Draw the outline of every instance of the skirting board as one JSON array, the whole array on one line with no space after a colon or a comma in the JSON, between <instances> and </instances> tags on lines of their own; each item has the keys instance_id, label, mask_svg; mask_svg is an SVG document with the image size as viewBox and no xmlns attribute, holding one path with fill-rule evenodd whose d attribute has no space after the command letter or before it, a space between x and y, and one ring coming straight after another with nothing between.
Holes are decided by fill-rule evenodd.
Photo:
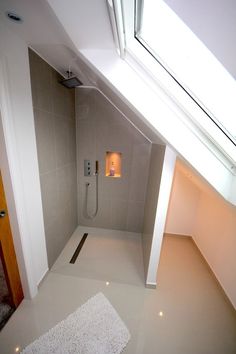
<instances>
[{"instance_id":1,"label":"skirting board","mask_svg":"<svg viewBox=\"0 0 236 354\"><path fill-rule=\"evenodd\" d=\"M172 236L182 238L191 238L192 240L192 236L191 235L187 235L186 233L186 235L173 233L166 233L165 231L164 236Z\"/></svg>"},{"instance_id":2,"label":"skirting board","mask_svg":"<svg viewBox=\"0 0 236 354\"><path fill-rule=\"evenodd\" d=\"M156 289L157 285L156 283L146 283L145 286L146 288L151 289Z\"/></svg>"},{"instance_id":3,"label":"skirting board","mask_svg":"<svg viewBox=\"0 0 236 354\"><path fill-rule=\"evenodd\" d=\"M236 314L236 309L233 303L227 294L224 288L221 284L216 275L209 264L194 240L192 236L191 239L194 245L198 251L202 259L207 266L210 272L214 278L217 284L227 302L231 305L235 312Z\"/></svg>"}]
</instances>

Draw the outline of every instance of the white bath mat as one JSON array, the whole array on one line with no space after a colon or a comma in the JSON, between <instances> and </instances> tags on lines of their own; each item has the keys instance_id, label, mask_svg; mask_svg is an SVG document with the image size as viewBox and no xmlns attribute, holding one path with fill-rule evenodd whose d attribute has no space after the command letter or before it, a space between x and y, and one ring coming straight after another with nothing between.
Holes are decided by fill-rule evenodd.
<instances>
[{"instance_id":1,"label":"white bath mat","mask_svg":"<svg viewBox=\"0 0 236 354\"><path fill-rule=\"evenodd\" d=\"M113 307L107 299L102 293L99 293L91 298L83 305L65 319L58 324L25 348L21 353L24 354L107 354L120 354L127 344L130 338L130 334L127 328Z\"/></svg>"}]
</instances>

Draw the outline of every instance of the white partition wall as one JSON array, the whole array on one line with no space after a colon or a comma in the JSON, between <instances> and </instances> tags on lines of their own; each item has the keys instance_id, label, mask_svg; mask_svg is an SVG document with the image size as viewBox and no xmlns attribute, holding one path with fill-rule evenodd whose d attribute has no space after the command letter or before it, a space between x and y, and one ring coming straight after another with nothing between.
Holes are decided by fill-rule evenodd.
<instances>
[{"instance_id":1,"label":"white partition wall","mask_svg":"<svg viewBox=\"0 0 236 354\"><path fill-rule=\"evenodd\" d=\"M45 242L41 196L36 145L29 69L28 50L26 43L16 36L4 26L0 25L0 90L1 132L2 144L0 165L3 175L3 179L9 210L10 218L17 258L20 270L21 278L25 297L31 298L37 294L37 286L42 279L48 269Z\"/></svg>"},{"instance_id":2,"label":"white partition wall","mask_svg":"<svg viewBox=\"0 0 236 354\"><path fill-rule=\"evenodd\" d=\"M175 166L176 155L169 147L153 144L152 148L149 171L149 177L148 181L146 199L144 219L143 238L143 245L144 265L146 276L146 286L151 287L156 287L156 275L159 262L161 248L168 206Z\"/></svg>"}]
</instances>

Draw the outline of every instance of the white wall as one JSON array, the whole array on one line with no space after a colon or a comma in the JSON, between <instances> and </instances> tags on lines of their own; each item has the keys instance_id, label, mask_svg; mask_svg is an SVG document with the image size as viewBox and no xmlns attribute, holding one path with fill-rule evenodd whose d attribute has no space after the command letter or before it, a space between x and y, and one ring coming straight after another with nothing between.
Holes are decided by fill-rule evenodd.
<instances>
[{"instance_id":1,"label":"white wall","mask_svg":"<svg viewBox=\"0 0 236 354\"><path fill-rule=\"evenodd\" d=\"M194 240L204 257L219 281L225 292L236 309L236 228L236 207L229 204L213 191L209 190L209 192L201 192L196 215L196 223L194 235Z\"/></svg>"},{"instance_id":2,"label":"white wall","mask_svg":"<svg viewBox=\"0 0 236 354\"><path fill-rule=\"evenodd\" d=\"M157 267L158 267L164 229L171 188L174 174L174 170L176 155L169 147L153 144L151 154L146 199L144 219L143 238L143 244L144 266L146 274L146 286L156 287L156 279Z\"/></svg>"},{"instance_id":3,"label":"white wall","mask_svg":"<svg viewBox=\"0 0 236 354\"><path fill-rule=\"evenodd\" d=\"M236 306L236 259L235 255L236 245L236 207L227 202L202 179L197 174L182 163L178 162L176 169L169 206L167 221L165 229L165 233L181 234L192 236L197 246L209 265L235 308Z\"/></svg>"},{"instance_id":4,"label":"white wall","mask_svg":"<svg viewBox=\"0 0 236 354\"><path fill-rule=\"evenodd\" d=\"M153 237L154 228L158 197L160 186L161 177L163 165L165 150L165 146L153 144L152 146L151 153L149 169L149 174L147 187L145 207L144 218L143 232L142 236L143 246L143 250L144 268L147 277L148 272L149 262Z\"/></svg>"},{"instance_id":5,"label":"white wall","mask_svg":"<svg viewBox=\"0 0 236 354\"><path fill-rule=\"evenodd\" d=\"M69 2L62 0L48 0L49 5L54 9L57 8L58 13L63 13L65 22L64 26L72 31L76 28L77 35L75 39L75 43L80 49L91 48L96 49L94 48L105 49L114 48L113 38L108 15L108 10L106 5L106 1L102 0L88 0L84 1L70 0ZM69 9L73 9L72 11L68 11L68 5Z\"/></svg>"},{"instance_id":6,"label":"white wall","mask_svg":"<svg viewBox=\"0 0 236 354\"><path fill-rule=\"evenodd\" d=\"M196 217L196 213L199 199L200 195L200 191L198 187L191 181L190 177L188 177L181 171L177 168L175 172L171 195L168 211L167 220L165 228L166 233L178 234L188 236L193 236L194 232Z\"/></svg>"},{"instance_id":7,"label":"white wall","mask_svg":"<svg viewBox=\"0 0 236 354\"><path fill-rule=\"evenodd\" d=\"M0 152L1 150L0 157L0 168L2 176L4 186L4 190L6 195L8 211L10 219L11 228L12 236L13 234L14 243L20 275L22 286L25 296L30 293L30 287L28 283L28 276L25 261L24 259L22 246L20 236L20 232L16 213L15 202L12 183L11 182L11 177L9 164L8 162L3 129L1 114L0 111Z\"/></svg>"},{"instance_id":8,"label":"white wall","mask_svg":"<svg viewBox=\"0 0 236 354\"><path fill-rule=\"evenodd\" d=\"M0 23L0 106L2 122L2 134L4 138L3 144L5 149L1 150L1 154L5 154L0 160L9 211L11 224L13 231L13 236L22 282L25 297L33 297L37 292L37 286L40 281L48 269L47 262L44 230L40 187L36 145L29 70L28 49L26 43L21 40ZM9 176L11 181L6 181Z\"/></svg>"}]
</instances>

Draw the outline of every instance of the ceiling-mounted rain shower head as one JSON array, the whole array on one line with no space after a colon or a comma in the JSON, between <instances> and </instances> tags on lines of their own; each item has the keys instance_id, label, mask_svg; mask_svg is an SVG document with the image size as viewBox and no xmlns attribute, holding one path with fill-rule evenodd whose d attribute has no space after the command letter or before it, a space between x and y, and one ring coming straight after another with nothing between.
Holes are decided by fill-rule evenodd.
<instances>
[{"instance_id":1,"label":"ceiling-mounted rain shower head","mask_svg":"<svg viewBox=\"0 0 236 354\"><path fill-rule=\"evenodd\" d=\"M61 84L68 88L75 88L75 87L83 85L83 84L77 77L73 76L72 77L73 73L71 71L67 71L68 77L67 79L62 79L64 80L60 81Z\"/></svg>"},{"instance_id":2,"label":"ceiling-mounted rain shower head","mask_svg":"<svg viewBox=\"0 0 236 354\"><path fill-rule=\"evenodd\" d=\"M83 85L81 81L76 77L72 77L72 78L65 79L61 81L61 84L68 88L75 88L75 87Z\"/></svg>"}]
</instances>

